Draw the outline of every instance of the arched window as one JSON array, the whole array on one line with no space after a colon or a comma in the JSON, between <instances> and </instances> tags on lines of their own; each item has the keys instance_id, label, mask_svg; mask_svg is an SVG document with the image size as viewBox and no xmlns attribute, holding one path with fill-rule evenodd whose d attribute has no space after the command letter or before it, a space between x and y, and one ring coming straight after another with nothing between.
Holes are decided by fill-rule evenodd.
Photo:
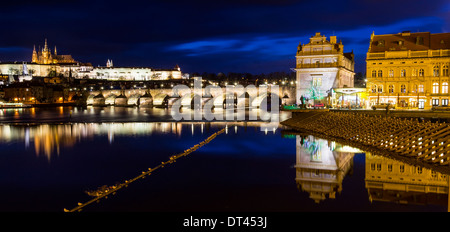
<instances>
[{"instance_id":1,"label":"arched window","mask_svg":"<svg viewBox=\"0 0 450 232\"><path fill-rule=\"evenodd\" d=\"M419 69L419 76L422 77L424 76L424 69Z\"/></svg>"},{"instance_id":2,"label":"arched window","mask_svg":"<svg viewBox=\"0 0 450 232\"><path fill-rule=\"evenodd\" d=\"M446 64L444 67L443 65L443 69L442 72L443 76L449 76L449 68Z\"/></svg>"},{"instance_id":3,"label":"arched window","mask_svg":"<svg viewBox=\"0 0 450 232\"><path fill-rule=\"evenodd\" d=\"M382 77L382 70L379 70L378 73L378 77Z\"/></svg>"},{"instance_id":4,"label":"arched window","mask_svg":"<svg viewBox=\"0 0 450 232\"><path fill-rule=\"evenodd\" d=\"M419 93L423 93L424 91L424 85L422 84L421 83L418 87L418 91Z\"/></svg>"},{"instance_id":5,"label":"arched window","mask_svg":"<svg viewBox=\"0 0 450 232\"><path fill-rule=\"evenodd\" d=\"M406 70L404 69L402 70L401 71L401 77L405 77L406 75Z\"/></svg>"},{"instance_id":6,"label":"arched window","mask_svg":"<svg viewBox=\"0 0 450 232\"><path fill-rule=\"evenodd\" d=\"M448 82L443 82L442 85L442 92L440 93L447 94L448 92Z\"/></svg>"},{"instance_id":7,"label":"arched window","mask_svg":"<svg viewBox=\"0 0 450 232\"><path fill-rule=\"evenodd\" d=\"M375 71L374 69L372 72L372 77L376 77L377 73L376 69Z\"/></svg>"},{"instance_id":8,"label":"arched window","mask_svg":"<svg viewBox=\"0 0 450 232\"><path fill-rule=\"evenodd\" d=\"M389 77L393 77L394 75L394 71L393 70L389 70Z\"/></svg>"},{"instance_id":9,"label":"arched window","mask_svg":"<svg viewBox=\"0 0 450 232\"><path fill-rule=\"evenodd\" d=\"M439 93L439 83L435 82L433 84L432 93L437 94L435 93Z\"/></svg>"},{"instance_id":10,"label":"arched window","mask_svg":"<svg viewBox=\"0 0 450 232\"><path fill-rule=\"evenodd\" d=\"M401 86L401 93L406 93L406 87L403 83Z\"/></svg>"},{"instance_id":11,"label":"arched window","mask_svg":"<svg viewBox=\"0 0 450 232\"><path fill-rule=\"evenodd\" d=\"M382 93L383 91L383 87L384 86L380 85L378 87L378 93Z\"/></svg>"},{"instance_id":12,"label":"arched window","mask_svg":"<svg viewBox=\"0 0 450 232\"><path fill-rule=\"evenodd\" d=\"M389 93L393 93L394 91L394 86L393 85L389 85Z\"/></svg>"},{"instance_id":13,"label":"arched window","mask_svg":"<svg viewBox=\"0 0 450 232\"><path fill-rule=\"evenodd\" d=\"M372 93L376 93L377 91L377 85L373 85L372 88Z\"/></svg>"},{"instance_id":14,"label":"arched window","mask_svg":"<svg viewBox=\"0 0 450 232\"><path fill-rule=\"evenodd\" d=\"M433 69L433 75L434 77L438 77L439 75L439 66L434 66Z\"/></svg>"}]
</instances>

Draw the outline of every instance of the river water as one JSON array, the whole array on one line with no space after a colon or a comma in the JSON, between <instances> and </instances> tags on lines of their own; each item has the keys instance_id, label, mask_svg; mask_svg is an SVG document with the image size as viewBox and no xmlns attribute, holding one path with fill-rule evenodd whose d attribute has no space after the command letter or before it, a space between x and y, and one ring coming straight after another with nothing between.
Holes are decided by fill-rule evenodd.
<instances>
[{"instance_id":1,"label":"river water","mask_svg":"<svg viewBox=\"0 0 450 232\"><path fill-rule=\"evenodd\" d=\"M92 198L84 192L105 185L111 185L134 177L207 138L224 127L226 132L191 154L120 190L116 194L84 208L84 212L100 211L106 212L279 212L346 211L439 211L446 212L448 208L448 176L425 168L408 165L396 160L375 155L331 141L308 135L296 134L281 126L258 121L210 121L182 122L174 121L167 109L123 108L118 107L92 108L54 107L11 110L0 110L0 211L13 212L61 212L75 207L78 202L86 202ZM280 114L281 121L288 118L288 112Z\"/></svg>"}]
</instances>

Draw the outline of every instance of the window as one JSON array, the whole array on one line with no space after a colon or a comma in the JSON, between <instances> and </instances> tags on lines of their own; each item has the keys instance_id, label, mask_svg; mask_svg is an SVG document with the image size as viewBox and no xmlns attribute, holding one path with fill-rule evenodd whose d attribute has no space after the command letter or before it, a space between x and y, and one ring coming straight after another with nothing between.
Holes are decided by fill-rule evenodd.
<instances>
[{"instance_id":1,"label":"window","mask_svg":"<svg viewBox=\"0 0 450 232\"><path fill-rule=\"evenodd\" d=\"M443 65L442 76L449 76L449 68L446 64L444 67Z\"/></svg>"},{"instance_id":2,"label":"window","mask_svg":"<svg viewBox=\"0 0 450 232\"><path fill-rule=\"evenodd\" d=\"M377 72L378 71L374 70L372 72L372 77L376 77L377 76Z\"/></svg>"},{"instance_id":3,"label":"window","mask_svg":"<svg viewBox=\"0 0 450 232\"><path fill-rule=\"evenodd\" d=\"M413 76L417 76L417 69L413 69L411 75Z\"/></svg>"},{"instance_id":4,"label":"window","mask_svg":"<svg viewBox=\"0 0 450 232\"><path fill-rule=\"evenodd\" d=\"M442 99L442 106L448 106L448 99Z\"/></svg>"},{"instance_id":5,"label":"window","mask_svg":"<svg viewBox=\"0 0 450 232\"><path fill-rule=\"evenodd\" d=\"M383 92L383 88L381 84L379 87L378 85L378 92L381 93Z\"/></svg>"},{"instance_id":6,"label":"window","mask_svg":"<svg viewBox=\"0 0 450 232\"><path fill-rule=\"evenodd\" d=\"M393 93L394 91L394 86L393 85L389 85L389 93Z\"/></svg>"},{"instance_id":7,"label":"window","mask_svg":"<svg viewBox=\"0 0 450 232\"><path fill-rule=\"evenodd\" d=\"M379 46L384 47L385 41L383 40L379 40L377 44L377 46Z\"/></svg>"},{"instance_id":8,"label":"window","mask_svg":"<svg viewBox=\"0 0 450 232\"><path fill-rule=\"evenodd\" d=\"M379 70L378 73L378 77L382 77L382 70Z\"/></svg>"},{"instance_id":9,"label":"window","mask_svg":"<svg viewBox=\"0 0 450 232\"><path fill-rule=\"evenodd\" d=\"M415 93L419 92L418 91L418 86L416 85L414 85L412 92Z\"/></svg>"},{"instance_id":10,"label":"window","mask_svg":"<svg viewBox=\"0 0 450 232\"><path fill-rule=\"evenodd\" d=\"M423 45L423 37L419 36L417 37L416 38L416 44L419 45Z\"/></svg>"},{"instance_id":11,"label":"window","mask_svg":"<svg viewBox=\"0 0 450 232\"><path fill-rule=\"evenodd\" d=\"M419 76L422 77L424 76L424 69L419 69Z\"/></svg>"},{"instance_id":12,"label":"window","mask_svg":"<svg viewBox=\"0 0 450 232\"><path fill-rule=\"evenodd\" d=\"M435 82L433 84L432 93L435 94L439 93L439 83Z\"/></svg>"},{"instance_id":13,"label":"window","mask_svg":"<svg viewBox=\"0 0 450 232\"><path fill-rule=\"evenodd\" d=\"M392 164L388 164L388 171L391 172L392 172L392 166L393 168Z\"/></svg>"},{"instance_id":14,"label":"window","mask_svg":"<svg viewBox=\"0 0 450 232\"><path fill-rule=\"evenodd\" d=\"M376 93L377 91L377 85L373 85L372 88L372 93Z\"/></svg>"},{"instance_id":15,"label":"window","mask_svg":"<svg viewBox=\"0 0 450 232\"><path fill-rule=\"evenodd\" d=\"M406 93L406 87L403 83L401 86L401 93Z\"/></svg>"},{"instance_id":16,"label":"window","mask_svg":"<svg viewBox=\"0 0 450 232\"><path fill-rule=\"evenodd\" d=\"M417 172L418 174L422 174L422 167L417 167Z\"/></svg>"},{"instance_id":17,"label":"window","mask_svg":"<svg viewBox=\"0 0 450 232\"><path fill-rule=\"evenodd\" d=\"M321 78L322 77L313 77L313 86L317 86L315 87L320 86L322 85Z\"/></svg>"},{"instance_id":18,"label":"window","mask_svg":"<svg viewBox=\"0 0 450 232\"><path fill-rule=\"evenodd\" d=\"M375 170L375 163L371 163L371 170Z\"/></svg>"},{"instance_id":19,"label":"window","mask_svg":"<svg viewBox=\"0 0 450 232\"><path fill-rule=\"evenodd\" d=\"M443 82L442 85L442 92L440 93L447 94L448 92L448 83L447 82Z\"/></svg>"},{"instance_id":20,"label":"window","mask_svg":"<svg viewBox=\"0 0 450 232\"><path fill-rule=\"evenodd\" d=\"M401 77L405 77L406 75L406 70L404 69L402 70L401 71Z\"/></svg>"},{"instance_id":21,"label":"window","mask_svg":"<svg viewBox=\"0 0 450 232\"><path fill-rule=\"evenodd\" d=\"M439 99L432 99L432 105L434 106L438 106L439 104Z\"/></svg>"},{"instance_id":22,"label":"window","mask_svg":"<svg viewBox=\"0 0 450 232\"><path fill-rule=\"evenodd\" d=\"M394 72L395 71L391 70L389 72L389 77L393 77L394 76Z\"/></svg>"},{"instance_id":23,"label":"window","mask_svg":"<svg viewBox=\"0 0 450 232\"><path fill-rule=\"evenodd\" d=\"M381 164L377 164L377 171L381 171Z\"/></svg>"},{"instance_id":24,"label":"window","mask_svg":"<svg viewBox=\"0 0 450 232\"><path fill-rule=\"evenodd\" d=\"M434 77L438 77L439 75L439 66L434 66L433 69L433 75Z\"/></svg>"},{"instance_id":25,"label":"window","mask_svg":"<svg viewBox=\"0 0 450 232\"><path fill-rule=\"evenodd\" d=\"M403 173L404 173L405 169L405 165L400 165L399 169L400 167L400 172Z\"/></svg>"},{"instance_id":26,"label":"window","mask_svg":"<svg viewBox=\"0 0 450 232\"><path fill-rule=\"evenodd\" d=\"M424 91L424 84L423 86L422 84L418 86L418 91L419 93L423 93Z\"/></svg>"}]
</instances>

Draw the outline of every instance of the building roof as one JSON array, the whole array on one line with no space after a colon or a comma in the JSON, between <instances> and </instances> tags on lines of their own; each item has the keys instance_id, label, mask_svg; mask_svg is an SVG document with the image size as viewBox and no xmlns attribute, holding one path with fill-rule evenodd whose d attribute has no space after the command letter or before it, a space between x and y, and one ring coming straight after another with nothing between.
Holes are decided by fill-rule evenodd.
<instances>
[{"instance_id":1,"label":"building roof","mask_svg":"<svg viewBox=\"0 0 450 232\"><path fill-rule=\"evenodd\" d=\"M440 33L432 34L429 32L419 32L415 33L405 32L396 34L372 35L371 41L369 49L370 53L378 52L393 51L403 51L410 50L412 51L429 50L450 49L450 33Z\"/></svg>"}]
</instances>

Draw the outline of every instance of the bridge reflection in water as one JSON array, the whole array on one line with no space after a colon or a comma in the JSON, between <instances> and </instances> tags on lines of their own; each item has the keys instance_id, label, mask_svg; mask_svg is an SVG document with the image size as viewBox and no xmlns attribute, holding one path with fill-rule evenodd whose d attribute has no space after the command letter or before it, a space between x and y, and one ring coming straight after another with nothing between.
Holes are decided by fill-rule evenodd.
<instances>
[{"instance_id":1,"label":"bridge reflection in water","mask_svg":"<svg viewBox=\"0 0 450 232\"><path fill-rule=\"evenodd\" d=\"M382 156L376 155L332 141L315 137L310 135L296 135L296 175L295 179L299 190L308 192L311 199L313 199L316 203L320 203L326 199L335 199L343 190L342 184L345 176L352 172L353 168L353 160L355 153L365 153L365 187L367 191L370 202L386 202L403 204L422 205L436 205L447 206L447 210L450 210L449 199L449 176L433 170L419 166L410 165L403 162Z\"/></svg>"}]
</instances>

